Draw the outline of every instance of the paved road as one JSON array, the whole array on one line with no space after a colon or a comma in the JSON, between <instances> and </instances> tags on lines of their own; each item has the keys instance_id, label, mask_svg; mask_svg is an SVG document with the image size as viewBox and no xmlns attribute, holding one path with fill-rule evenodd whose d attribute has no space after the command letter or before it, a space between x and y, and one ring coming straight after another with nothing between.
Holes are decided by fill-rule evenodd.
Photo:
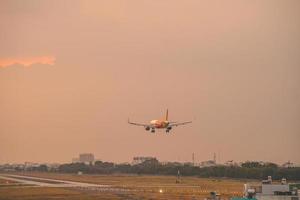
<instances>
[{"instance_id":1,"label":"paved road","mask_svg":"<svg viewBox=\"0 0 300 200\"><path fill-rule=\"evenodd\" d=\"M43 178L27 176L20 175L4 174L0 174L0 178L2 179L9 180L21 183L27 185L32 185L38 187L72 187L91 188L102 188L111 187L108 185L104 185L88 183L79 182L69 181L54 179Z\"/></svg>"}]
</instances>

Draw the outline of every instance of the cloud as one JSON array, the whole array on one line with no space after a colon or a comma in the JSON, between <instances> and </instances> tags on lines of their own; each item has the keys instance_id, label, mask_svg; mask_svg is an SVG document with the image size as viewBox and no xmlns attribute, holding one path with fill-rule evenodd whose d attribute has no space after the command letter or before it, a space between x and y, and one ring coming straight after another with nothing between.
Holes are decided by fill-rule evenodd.
<instances>
[{"instance_id":1,"label":"cloud","mask_svg":"<svg viewBox=\"0 0 300 200\"><path fill-rule=\"evenodd\" d=\"M24 67L28 67L34 64L41 64L50 65L54 65L56 58L53 56L41 56L37 57L25 57L11 58L7 58L1 59L0 57L0 68L3 67L3 68L6 67L16 64L23 65Z\"/></svg>"}]
</instances>

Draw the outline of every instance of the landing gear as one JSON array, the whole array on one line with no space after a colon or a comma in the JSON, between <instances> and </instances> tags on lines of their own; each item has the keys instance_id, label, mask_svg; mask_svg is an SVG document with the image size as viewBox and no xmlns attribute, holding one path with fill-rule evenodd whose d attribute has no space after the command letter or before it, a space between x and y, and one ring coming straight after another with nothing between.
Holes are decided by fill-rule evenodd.
<instances>
[{"instance_id":1,"label":"landing gear","mask_svg":"<svg viewBox=\"0 0 300 200\"><path fill-rule=\"evenodd\" d=\"M166 133L169 133L172 128L173 127L167 127L166 129Z\"/></svg>"},{"instance_id":2,"label":"landing gear","mask_svg":"<svg viewBox=\"0 0 300 200\"><path fill-rule=\"evenodd\" d=\"M153 127L151 130L151 133L155 133L155 129Z\"/></svg>"}]
</instances>

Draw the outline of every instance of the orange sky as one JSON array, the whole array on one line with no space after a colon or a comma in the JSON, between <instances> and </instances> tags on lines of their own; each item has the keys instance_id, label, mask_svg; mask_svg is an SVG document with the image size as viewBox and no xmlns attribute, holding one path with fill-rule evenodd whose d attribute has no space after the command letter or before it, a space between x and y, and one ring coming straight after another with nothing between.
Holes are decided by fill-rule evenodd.
<instances>
[{"instance_id":1,"label":"orange sky","mask_svg":"<svg viewBox=\"0 0 300 200\"><path fill-rule=\"evenodd\" d=\"M194 151L196 162L212 158L213 152L220 153L220 161L233 160L237 161L260 160L282 163L289 160L300 164L300 76L300 11L300 0L265 0L241 1L237 0L221 1L214 0L204 1L195 0L185 1L168 0L158 1L146 0L118 1L29 1L5 0L0 3L0 163L32 161L43 162L68 162L82 152L93 152L98 159L120 162L130 161L132 157L140 155L155 156L162 160L190 161ZM166 108L169 108L169 116L171 121L194 120L192 125L175 128L169 136L160 131L154 135L147 132L140 127L128 126L127 121L128 116L133 121L144 122L163 116ZM42 58L51 58L45 62Z\"/></svg>"}]
</instances>

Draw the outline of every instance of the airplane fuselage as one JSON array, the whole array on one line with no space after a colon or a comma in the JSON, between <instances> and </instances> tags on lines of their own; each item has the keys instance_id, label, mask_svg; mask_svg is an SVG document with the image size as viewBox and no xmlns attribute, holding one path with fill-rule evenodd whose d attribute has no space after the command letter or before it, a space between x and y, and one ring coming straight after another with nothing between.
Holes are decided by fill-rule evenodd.
<instances>
[{"instance_id":1,"label":"airplane fuselage","mask_svg":"<svg viewBox=\"0 0 300 200\"><path fill-rule=\"evenodd\" d=\"M150 123L146 124L142 123L130 122L128 118L128 123L134 125L138 126L142 126L144 127L146 131L152 131L150 132L155 133L155 129L166 129L166 133L171 132L169 131L173 128L172 127L183 125L190 123L191 123L191 121L185 122L173 122L168 121L168 109L167 111L164 119L158 120L151 120Z\"/></svg>"},{"instance_id":2,"label":"airplane fuselage","mask_svg":"<svg viewBox=\"0 0 300 200\"><path fill-rule=\"evenodd\" d=\"M164 120L151 120L150 123L152 126L159 129L160 128L167 128L169 124L169 122Z\"/></svg>"}]
</instances>

